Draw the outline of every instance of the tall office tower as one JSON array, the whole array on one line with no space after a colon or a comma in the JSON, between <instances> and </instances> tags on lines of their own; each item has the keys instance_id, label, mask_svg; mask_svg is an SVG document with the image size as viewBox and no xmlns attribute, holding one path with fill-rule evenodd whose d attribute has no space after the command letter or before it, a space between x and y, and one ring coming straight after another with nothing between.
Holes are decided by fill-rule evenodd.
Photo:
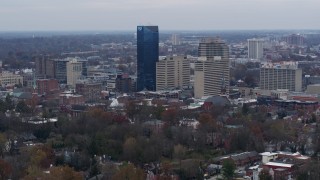
<instances>
[{"instance_id":1,"label":"tall office tower","mask_svg":"<svg viewBox=\"0 0 320 180\"><path fill-rule=\"evenodd\" d=\"M48 56L44 56L36 58L35 63L35 72L37 77L42 78L47 78L49 79L54 78L54 61Z\"/></svg>"},{"instance_id":2,"label":"tall office tower","mask_svg":"<svg viewBox=\"0 0 320 180\"><path fill-rule=\"evenodd\" d=\"M180 89L189 86L190 82L190 62L186 57L180 56L175 56L171 57L168 57L158 61L156 67L156 72L157 76L156 81L156 90Z\"/></svg>"},{"instance_id":3,"label":"tall office tower","mask_svg":"<svg viewBox=\"0 0 320 180\"><path fill-rule=\"evenodd\" d=\"M67 83L67 63L70 61L67 59L57 59L55 60L54 61L54 67L55 75L55 79L57 79L59 83L65 83L63 84Z\"/></svg>"},{"instance_id":4,"label":"tall office tower","mask_svg":"<svg viewBox=\"0 0 320 180\"><path fill-rule=\"evenodd\" d=\"M82 62L80 62L76 60L72 60L72 61L67 62L67 85L68 85L75 88L76 82L81 78L82 74Z\"/></svg>"},{"instance_id":5,"label":"tall office tower","mask_svg":"<svg viewBox=\"0 0 320 180\"><path fill-rule=\"evenodd\" d=\"M229 79L230 75L229 60L229 49L227 45L221 40L217 38L205 38L200 41L199 48L199 59L195 63L195 67L194 92L195 98L200 98L204 96L225 95L229 95Z\"/></svg>"},{"instance_id":6,"label":"tall office tower","mask_svg":"<svg viewBox=\"0 0 320 180\"><path fill-rule=\"evenodd\" d=\"M137 91L141 91L145 89L147 90L154 91L156 90L156 62L158 61L159 57L159 37L158 26L137 26Z\"/></svg>"},{"instance_id":7,"label":"tall office tower","mask_svg":"<svg viewBox=\"0 0 320 180\"><path fill-rule=\"evenodd\" d=\"M88 65L88 60L84 59L76 58L78 62L81 62L82 64L82 74L83 76L87 76L88 74L88 68L87 63Z\"/></svg>"},{"instance_id":8,"label":"tall office tower","mask_svg":"<svg viewBox=\"0 0 320 180\"><path fill-rule=\"evenodd\" d=\"M302 69L297 68L299 67L297 62L282 62L280 63L265 63L261 64L260 75L260 89L268 90L287 89L290 91L296 91L298 92L302 90Z\"/></svg>"},{"instance_id":9,"label":"tall office tower","mask_svg":"<svg viewBox=\"0 0 320 180\"><path fill-rule=\"evenodd\" d=\"M171 36L172 40L171 38L172 42L172 45L180 45L180 35L178 34L172 34L172 38Z\"/></svg>"},{"instance_id":10,"label":"tall office tower","mask_svg":"<svg viewBox=\"0 0 320 180\"><path fill-rule=\"evenodd\" d=\"M263 58L263 54L264 40L262 39L257 39L253 38L255 39L248 39L248 58L251 59L259 59Z\"/></svg>"}]
</instances>

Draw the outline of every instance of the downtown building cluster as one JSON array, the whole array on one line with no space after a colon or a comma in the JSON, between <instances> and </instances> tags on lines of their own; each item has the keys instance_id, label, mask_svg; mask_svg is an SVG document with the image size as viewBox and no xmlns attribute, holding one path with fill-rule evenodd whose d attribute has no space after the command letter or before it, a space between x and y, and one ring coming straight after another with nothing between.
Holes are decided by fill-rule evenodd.
<instances>
[{"instance_id":1,"label":"downtown building cluster","mask_svg":"<svg viewBox=\"0 0 320 180\"><path fill-rule=\"evenodd\" d=\"M212 37L176 34L160 39L158 26L138 26L134 37L128 42L112 43L103 43L99 45L90 45L93 51L66 53L58 57L42 56L35 59L35 70L27 69L19 71L1 71L0 82L4 91L0 92L11 94L15 102L25 102L30 107L34 107L37 116L29 113L31 117L20 117L24 123L45 123L58 121L56 115L65 115L68 120L81 124L85 122L92 123L93 133L100 128L95 124L97 120L110 129L102 131L107 133L114 128L123 127L119 132L131 139L130 127L134 128L134 135L138 127L141 134L135 143L143 138L141 151L148 153L146 144L155 137L161 139L159 147L176 143L168 157L175 156L177 147L185 151L193 151L197 148L219 151L222 156L215 156L205 168L201 167L207 175L215 175L225 160L230 160L241 170L239 177L245 175L256 180L261 170L267 170L276 179L293 177L297 168L309 162L311 155L315 154L313 147L315 122L313 114L319 117L320 111L318 105L320 88L317 76L309 75L302 68L316 62L308 61L281 61L290 49L290 56L313 58L312 52L318 51L316 46L313 51L302 46L303 41L294 38L299 37L303 39L300 35L289 35L282 39L263 38L245 39L235 43ZM299 142L292 143L277 137L288 128L290 131L297 131L293 135ZM111 145L108 149L113 150L115 141L120 149L126 150L126 143L108 137L113 141L103 141L99 146ZM294 146L302 146L305 155L278 151L284 149L285 151ZM118 163L106 155L102 154L97 157L98 163ZM252 144L259 145L259 152L267 151L260 154L255 151L245 152L245 142L249 148ZM18 116L16 111L4 113L7 117ZM74 151L73 147L66 150L65 157L69 158L67 153ZM241 146L236 152L233 148L240 142ZM92 140L99 140L98 136L92 136ZM153 177L151 171L147 169L146 173ZM172 132L167 138L167 129ZM158 156L162 158L163 153L159 152ZM288 123L281 126L276 123ZM181 140L177 140L176 136L181 136ZM85 128L92 128L84 123ZM300 130L308 132L300 134ZM201 150L200 155L207 152ZM120 160L127 161L126 157ZM155 168L162 165L156 164ZM118 139L118 131L115 136ZM152 171L157 173L158 169ZM277 58L281 53L281 58Z\"/></svg>"}]
</instances>

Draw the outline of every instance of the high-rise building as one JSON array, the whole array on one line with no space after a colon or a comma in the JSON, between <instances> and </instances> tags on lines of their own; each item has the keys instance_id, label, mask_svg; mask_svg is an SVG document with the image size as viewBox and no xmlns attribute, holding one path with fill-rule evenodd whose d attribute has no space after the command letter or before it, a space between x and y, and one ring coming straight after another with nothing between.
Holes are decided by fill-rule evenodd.
<instances>
[{"instance_id":1,"label":"high-rise building","mask_svg":"<svg viewBox=\"0 0 320 180\"><path fill-rule=\"evenodd\" d=\"M159 57L159 37L158 26L137 26L137 91L140 91L146 89L146 90L155 91L156 89L156 62L158 61Z\"/></svg>"},{"instance_id":2,"label":"high-rise building","mask_svg":"<svg viewBox=\"0 0 320 180\"><path fill-rule=\"evenodd\" d=\"M43 56L35 59L35 72L37 77L40 78L50 78L48 79L54 78L55 73L54 60L52 59L48 56Z\"/></svg>"},{"instance_id":3,"label":"high-rise building","mask_svg":"<svg viewBox=\"0 0 320 180\"><path fill-rule=\"evenodd\" d=\"M172 40L171 38L172 42L172 45L180 45L180 35L178 34L172 34L172 38L171 36Z\"/></svg>"},{"instance_id":4,"label":"high-rise building","mask_svg":"<svg viewBox=\"0 0 320 180\"><path fill-rule=\"evenodd\" d=\"M260 89L267 90L287 89L290 91L296 91L298 92L302 90L302 69L297 68L299 67L297 62L282 62L280 63L264 63L261 65L260 74Z\"/></svg>"},{"instance_id":5,"label":"high-rise building","mask_svg":"<svg viewBox=\"0 0 320 180\"><path fill-rule=\"evenodd\" d=\"M54 61L55 78L56 79L57 79L59 83L65 83L63 84L67 83L67 63L70 61L66 59L57 59L55 60Z\"/></svg>"},{"instance_id":6,"label":"high-rise building","mask_svg":"<svg viewBox=\"0 0 320 180\"><path fill-rule=\"evenodd\" d=\"M156 70L157 77L156 82L156 91L160 90L181 89L190 85L190 61L186 58L188 57L178 56L174 56L170 57L167 57L158 61L157 63Z\"/></svg>"},{"instance_id":7,"label":"high-rise building","mask_svg":"<svg viewBox=\"0 0 320 180\"><path fill-rule=\"evenodd\" d=\"M292 34L290 35L285 37L284 39L288 44L293 45L301 46L304 45L305 38L303 38L305 37L299 34Z\"/></svg>"},{"instance_id":8,"label":"high-rise building","mask_svg":"<svg viewBox=\"0 0 320 180\"><path fill-rule=\"evenodd\" d=\"M120 74L122 75L117 75L116 82L116 89L118 92L125 93L129 93L133 91L133 90L132 86L133 82L132 78L127 74Z\"/></svg>"},{"instance_id":9,"label":"high-rise building","mask_svg":"<svg viewBox=\"0 0 320 180\"><path fill-rule=\"evenodd\" d=\"M88 70L87 66L88 60L84 59L76 58L78 62L81 62L82 64L82 74L83 76L87 76L88 75L88 71L87 68Z\"/></svg>"},{"instance_id":10,"label":"high-rise building","mask_svg":"<svg viewBox=\"0 0 320 180\"><path fill-rule=\"evenodd\" d=\"M75 60L72 60L68 62L67 63L67 85L72 86L70 87L75 87L76 83L80 78L82 75L82 62L80 62L74 59Z\"/></svg>"},{"instance_id":11,"label":"high-rise building","mask_svg":"<svg viewBox=\"0 0 320 180\"><path fill-rule=\"evenodd\" d=\"M216 38L205 38L200 41L199 48L199 59L195 63L194 93L195 98L200 98L204 96L225 95L229 95L229 79L230 75L229 62L229 49L227 45L220 39Z\"/></svg>"},{"instance_id":12,"label":"high-rise building","mask_svg":"<svg viewBox=\"0 0 320 180\"><path fill-rule=\"evenodd\" d=\"M198 56L201 57L206 57L208 61L209 60L213 60L214 58L214 56L219 56L223 59L228 59L229 61L229 49L227 45L219 38L204 38L200 40L200 41L198 49Z\"/></svg>"},{"instance_id":13,"label":"high-rise building","mask_svg":"<svg viewBox=\"0 0 320 180\"><path fill-rule=\"evenodd\" d=\"M53 60L53 68L51 69L54 69L54 78L58 80L60 84L61 83L67 83L67 63L71 61L76 61L82 63L82 66L81 75L86 76L87 76L87 60L76 57L77 58L72 58L68 57L70 58L61 59L57 59Z\"/></svg>"},{"instance_id":14,"label":"high-rise building","mask_svg":"<svg viewBox=\"0 0 320 180\"><path fill-rule=\"evenodd\" d=\"M259 59L263 58L263 54L264 40L262 39L257 39L253 38L255 39L248 39L248 58L251 59Z\"/></svg>"}]
</instances>

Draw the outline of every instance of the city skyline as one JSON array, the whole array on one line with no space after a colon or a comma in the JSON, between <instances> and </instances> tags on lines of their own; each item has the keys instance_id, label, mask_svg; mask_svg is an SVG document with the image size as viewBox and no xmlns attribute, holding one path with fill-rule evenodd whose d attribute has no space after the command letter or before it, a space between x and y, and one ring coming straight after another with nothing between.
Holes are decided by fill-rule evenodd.
<instances>
[{"instance_id":1,"label":"city skyline","mask_svg":"<svg viewBox=\"0 0 320 180\"><path fill-rule=\"evenodd\" d=\"M317 9L320 5L320 1L314 0L299 1L297 0L246 0L241 1L233 0L224 1L222 0L172 0L154 1L140 0L120 1L110 0L106 1L100 0L81 0L75 1L73 0L65 1L60 0L52 1L29 0L29 1L16 0L1 2L0 13L0 31L49 31L100 30L134 30L137 25L157 25L164 30L228 30L237 29L241 30L278 29L320 29L320 25L314 22L320 18L320 14Z\"/></svg>"}]
</instances>

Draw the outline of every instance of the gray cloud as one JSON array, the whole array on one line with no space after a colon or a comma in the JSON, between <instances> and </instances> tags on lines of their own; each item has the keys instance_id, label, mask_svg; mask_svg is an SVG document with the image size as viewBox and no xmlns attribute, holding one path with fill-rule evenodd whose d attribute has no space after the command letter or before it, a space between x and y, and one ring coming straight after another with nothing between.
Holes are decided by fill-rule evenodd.
<instances>
[{"instance_id":1,"label":"gray cloud","mask_svg":"<svg viewBox=\"0 0 320 180\"><path fill-rule=\"evenodd\" d=\"M320 29L320 25L318 22L320 18L320 13L317 8L320 7L320 0L211 0L2 0L0 3L0 30L4 31L9 30L131 30L135 31L135 26L139 24L155 24L159 25L160 29L185 29L193 30L226 29Z\"/></svg>"}]
</instances>

